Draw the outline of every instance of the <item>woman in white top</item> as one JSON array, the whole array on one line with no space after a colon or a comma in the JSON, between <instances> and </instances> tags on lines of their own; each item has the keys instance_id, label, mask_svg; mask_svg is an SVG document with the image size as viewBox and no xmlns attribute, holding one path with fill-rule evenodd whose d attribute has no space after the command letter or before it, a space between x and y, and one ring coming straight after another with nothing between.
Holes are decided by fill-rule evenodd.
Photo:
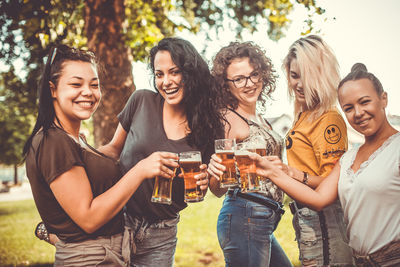
<instances>
[{"instance_id":1,"label":"woman in white top","mask_svg":"<svg viewBox=\"0 0 400 267\"><path fill-rule=\"evenodd\" d=\"M385 111L387 104L387 95L378 79L371 73L369 73L363 64L357 63L353 67L351 72L339 84L338 94L341 107L352 127L365 137L364 144L357 146L345 153L325 180L314 190L289 176L282 169L289 168L288 173L292 176L299 175L299 172L284 165L275 157L262 158L256 155L252 155L257 160L258 174L269 178L289 195L298 201L316 210L320 210L334 201L338 194L347 224L347 232L356 262L357 266L400 266L400 133L389 124Z\"/></svg>"}]
</instances>

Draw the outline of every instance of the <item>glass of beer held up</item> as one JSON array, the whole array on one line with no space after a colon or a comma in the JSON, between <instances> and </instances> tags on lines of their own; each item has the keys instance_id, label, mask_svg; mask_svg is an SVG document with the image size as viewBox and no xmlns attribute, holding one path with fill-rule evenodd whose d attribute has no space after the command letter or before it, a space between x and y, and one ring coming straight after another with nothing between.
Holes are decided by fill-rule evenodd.
<instances>
[{"instance_id":1,"label":"glass of beer held up","mask_svg":"<svg viewBox=\"0 0 400 267\"><path fill-rule=\"evenodd\" d=\"M256 165L254 161L249 158L250 153L256 153L255 146L250 143L240 143L236 144L235 151L235 158L238 165L239 170L240 174L240 180L241 188L242 192L256 192L260 190L260 183L259 178L256 173Z\"/></svg>"},{"instance_id":2,"label":"glass of beer held up","mask_svg":"<svg viewBox=\"0 0 400 267\"><path fill-rule=\"evenodd\" d=\"M225 171L220 177L220 187L222 188L233 187L239 185L238 180L236 176L236 171L234 153L235 143L235 139L216 139L215 142L215 152L218 157L221 158L222 162L221 164L225 166Z\"/></svg>"},{"instance_id":3,"label":"glass of beer held up","mask_svg":"<svg viewBox=\"0 0 400 267\"><path fill-rule=\"evenodd\" d=\"M194 176L201 173L200 166L202 164L201 155L200 151L190 151L184 152L179 153L179 163L184 179L185 194L184 195L185 202L198 202L204 199L203 193L199 185L196 184L197 181Z\"/></svg>"},{"instance_id":4,"label":"glass of beer held up","mask_svg":"<svg viewBox=\"0 0 400 267\"><path fill-rule=\"evenodd\" d=\"M264 137L260 136L254 136L251 140L252 146L254 146L256 150L256 153L261 156L266 156L266 141Z\"/></svg>"},{"instance_id":5,"label":"glass of beer held up","mask_svg":"<svg viewBox=\"0 0 400 267\"><path fill-rule=\"evenodd\" d=\"M260 136L254 136L251 140L252 145L254 146L257 154L263 157L264 155L265 157L267 153L266 148L266 141L264 137ZM258 176L258 180L260 181L261 185L265 179L264 177L260 176Z\"/></svg>"},{"instance_id":6,"label":"glass of beer held up","mask_svg":"<svg viewBox=\"0 0 400 267\"><path fill-rule=\"evenodd\" d=\"M157 203L166 204L170 205L172 202L172 197L171 199L172 192L172 188L173 178L167 178L160 176L156 176L155 179L152 196L151 201ZM173 177L175 177L177 168L168 167L174 171ZM169 159L176 162L177 160L173 159Z\"/></svg>"}]
</instances>

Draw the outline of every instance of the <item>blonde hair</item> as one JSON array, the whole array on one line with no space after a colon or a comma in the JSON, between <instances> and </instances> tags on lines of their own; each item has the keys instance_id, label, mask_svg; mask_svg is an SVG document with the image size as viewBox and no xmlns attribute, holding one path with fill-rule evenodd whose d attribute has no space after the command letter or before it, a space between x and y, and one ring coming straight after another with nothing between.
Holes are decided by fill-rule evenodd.
<instances>
[{"instance_id":1,"label":"blonde hair","mask_svg":"<svg viewBox=\"0 0 400 267\"><path fill-rule=\"evenodd\" d=\"M314 35L310 35L296 41L290 46L289 51L283 62L283 66L288 80L288 87L289 95L294 99L294 89L290 87L289 83L290 75L290 65L293 60L297 60L300 78L302 82L307 107L312 113L310 117L311 120L317 118L329 110L335 108L337 97L337 87L340 81L339 66L335 55L330 47L323 41L321 37ZM300 112L306 111L295 101L295 109L294 107L295 118L297 118Z\"/></svg>"}]
</instances>

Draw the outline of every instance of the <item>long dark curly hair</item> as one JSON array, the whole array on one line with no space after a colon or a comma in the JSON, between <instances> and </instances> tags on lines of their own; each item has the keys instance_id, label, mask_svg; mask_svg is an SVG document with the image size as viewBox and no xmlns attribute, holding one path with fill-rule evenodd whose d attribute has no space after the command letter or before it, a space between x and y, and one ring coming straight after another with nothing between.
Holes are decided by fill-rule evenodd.
<instances>
[{"instance_id":1,"label":"long dark curly hair","mask_svg":"<svg viewBox=\"0 0 400 267\"><path fill-rule=\"evenodd\" d=\"M213 60L213 66L211 71L218 85L222 90L223 98L226 106L233 109L237 109L239 102L230 91L227 79L227 69L234 59L241 58L249 58L250 63L255 69L261 71L263 85L261 93L258 100L264 108L266 100L276 88L276 80L277 76L272 64L271 59L268 58L260 47L252 42L232 42L227 46L222 48L215 56Z\"/></svg>"},{"instance_id":2,"label":"long dark curly hair","mask_svg":"<svg viewBox=\"0 0 400 267\"><path fill-rule=\"evenodd\" d=\"M155 72L154 62L157 52L162 51L168 51L174 63L178 66L182 73L182 84L184 84L184 93L182 103L185 111L190 132L187 137L189 145L193 145L202 150L206 158L202 159L207 161L214 150L214 140L224 136L223 119L219 111L222 106L222 96L216 85L215 81L210 72L208 65L190 42L179 38L165 38L150 50L150 67L154 75ZM158 92L155 81L155 76L153 76L153 83L156 90Z\"/></svg>"}]
</instances>

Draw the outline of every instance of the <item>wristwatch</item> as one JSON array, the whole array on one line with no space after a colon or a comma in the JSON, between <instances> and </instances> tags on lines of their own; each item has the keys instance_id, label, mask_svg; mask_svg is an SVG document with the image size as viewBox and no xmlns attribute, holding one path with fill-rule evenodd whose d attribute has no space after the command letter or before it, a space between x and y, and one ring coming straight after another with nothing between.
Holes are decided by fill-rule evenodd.
<instances>
[{"instance_id":1,"label":"wristwatch","mask_svg":"<svg viewBox=\"0 0 400 267\"><path fill-rule=\"evenodd\" d=\"M309 176L308 173L303 171L303 179L302 183L303 183L307 185L308 184L308 180Z\"/></svg>"}]
</instances>

